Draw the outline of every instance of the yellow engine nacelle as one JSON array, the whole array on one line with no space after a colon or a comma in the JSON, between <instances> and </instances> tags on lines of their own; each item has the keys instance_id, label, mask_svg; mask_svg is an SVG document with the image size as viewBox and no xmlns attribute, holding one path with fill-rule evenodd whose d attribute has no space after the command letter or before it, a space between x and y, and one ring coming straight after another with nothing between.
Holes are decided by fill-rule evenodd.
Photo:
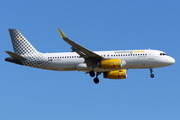
<instances>
[{"instance_id":1,"label":"yellow engine nacelle","mask_svg":"<svg viewBox=\"0 0 180 120\"><path fill-rule=\"evenodd\" d=\"M115 79L125 79L127 76L127 71L124 69L121 69L121 70L106 72L104 72L104 78Z\"/></svg>"},{"instance_id":2,"label":"yellow engine nacelle","mask_svg":"<svg viewBox=\"0 0 180 120\"><path fill-rule=\"evenodd\" d=\"M103 60L99 63L99 67L106 69L120 69L121 67L121 59L106 59L108 60Z\"/></svg>"}]
</instances>

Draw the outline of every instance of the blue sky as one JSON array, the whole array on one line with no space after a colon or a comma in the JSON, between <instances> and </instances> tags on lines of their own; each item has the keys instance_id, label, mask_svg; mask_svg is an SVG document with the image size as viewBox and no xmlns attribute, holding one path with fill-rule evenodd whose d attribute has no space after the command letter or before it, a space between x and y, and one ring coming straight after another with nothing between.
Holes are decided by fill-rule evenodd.
<instances>
[{"instance_id":1,"label":"blue sky","mask_svg":"<svg viewBox=\"0 0 180 120\"><path fill-rule=\"evenodd\" d=\"M106 120L115 120L119 119L128 120L167 120L171 119L176 120L180 119L180 92L179 66L179 62L180 58L179 53L180 49L179 44L180 34L180 2L177 0L153 0L149 1L141 0L136 1L132 0L126 0L122 1L118 0L109 1L65 0L67 1L57 0L52 1L48 0L44 1L40 0L38 1L33 0L29 1L15 0L17 1L8 0L4 1L0 1L0 19L1 23L0 32L0 56L1 60L0 65L1 74L0 81L0 120L51 120L55 119L68 120L72 119L75 120L97 120L101 119ZM13 51L8 31L9 28L18 28L32 44L35 48L41 52L56 52L71 51L70 46L61 39L57 30L59 26L69 38L91 50L103 50L146 49L150 48L164 51L169 55L176 59L176 63L168 67L154 69L155 79L149 78L149 69L128 70L128 78L124 80L113 80L105 79L99 75L100 82L97 86L93 83L92 78L82 72L61 72L44 70L27 67L5 62L4 58L9 56L4 51L6 50Z\"/></svg>"}]
</instances>

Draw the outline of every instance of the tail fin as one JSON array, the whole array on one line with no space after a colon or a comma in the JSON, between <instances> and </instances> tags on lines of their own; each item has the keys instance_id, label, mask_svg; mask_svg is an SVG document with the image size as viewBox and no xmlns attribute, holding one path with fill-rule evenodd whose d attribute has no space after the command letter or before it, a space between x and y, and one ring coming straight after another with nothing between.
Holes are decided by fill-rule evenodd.
<instances>
[{"instance_id":1,"label":"tail fin","mask_svg":"<svg viewBox=\"0 0 180 120\"><path fill-rule=\"evenodd\" d=\"M23 35L24 34L19 33L21 32L16 29L9 29L9 31L11 38L12 43L14 50L15 53L19 55L32 54L34 54L38 52L29 42Z\"/></svg>"}]
</instances>

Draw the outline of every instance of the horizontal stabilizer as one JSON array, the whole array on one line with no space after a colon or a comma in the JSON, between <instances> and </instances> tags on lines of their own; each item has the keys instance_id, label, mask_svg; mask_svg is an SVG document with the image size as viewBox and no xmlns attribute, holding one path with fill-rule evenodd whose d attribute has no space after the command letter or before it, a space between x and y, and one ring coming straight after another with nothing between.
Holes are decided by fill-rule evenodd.
<instances>
[{"instance_id":1,"label":"horizontal stabilizer","mask_svg":"<svg viewBox=\"0 0 180 120\"><path fill-rule=\"evenodd\" d=\"M19 60L27 60L27 59L21 56L9 51L4 51L11 56L13 58Z\"/></svg>"}]
</instances>

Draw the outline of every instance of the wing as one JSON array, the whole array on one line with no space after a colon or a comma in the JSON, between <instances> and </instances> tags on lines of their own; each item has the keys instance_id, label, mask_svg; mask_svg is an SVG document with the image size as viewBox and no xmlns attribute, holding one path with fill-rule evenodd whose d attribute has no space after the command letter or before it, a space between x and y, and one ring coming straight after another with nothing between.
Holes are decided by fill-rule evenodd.
<instances>
[{"instance_id":1,"label":"wing","mask_svg":"<svg viewBox=\"0 0 180 120\"><path fill-rule=\"evenodd\" d=\"M82 46L78 44L66 37L66 35L62 32L60 28L58 28L58 30L60 34L64 41L65 41L72 46L71 48L73 53L74 52L75 52L85 59L85 62L89 68L90 66L94 67L93 66L95 67L97 62L98 61L105 58L103 58L103 57L93 52Z\"/></svg>"}]
</instances>

